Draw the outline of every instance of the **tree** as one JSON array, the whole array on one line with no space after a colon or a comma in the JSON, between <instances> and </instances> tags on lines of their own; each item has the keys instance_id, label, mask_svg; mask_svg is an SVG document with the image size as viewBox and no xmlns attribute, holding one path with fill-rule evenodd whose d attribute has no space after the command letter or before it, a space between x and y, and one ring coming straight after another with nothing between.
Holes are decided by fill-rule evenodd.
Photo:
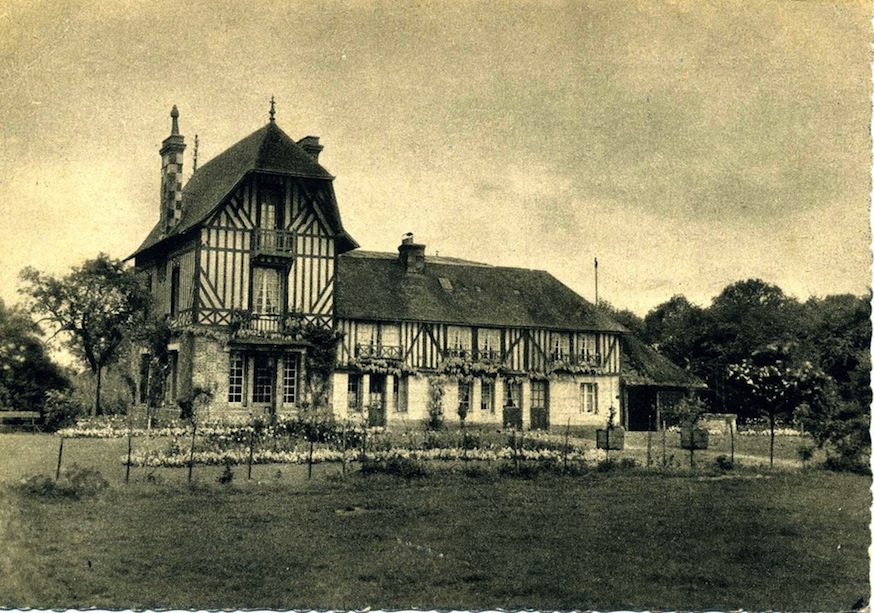
<instances>
[{"instance_id":1,"label":"tree","mask_svg":"<svg viewBox=\"0 0 874 613\"><path fill-rule=\"evenodd\" d=\"M38 411L43 416L46 396L48 391L65 389L69 384L59 367L50 359L40 338L40 330L26 313L15 307L9 308L0 299L0 407L28 411Z\"/></svg>"},{"instance_id":2,"label":"tree","mask_svg":"<svg viewBox=\"0 0 874 613\"><path fill-rule=\"evenodd\" d=\"M603 300L598 302L598 308L602 310L609 317L629 330L633 334L639 337L643 337L644 331L644 322L638 315L631 311L626 309L618 309L608 302Z\"/></svg>"},{"instance_id":3,"label":"tree","mask_svg":"<svg viewBox=\"0 0 874 613\"><path fill-rule=\"evenodd\" d=\"M743 388L754 411L768 418L770 429L770 465L773 466L775 434L775 426L778 418L790 418L801 405L816 406L822 404L830 379L824 372L807 361L792 365L789 346L773 344L763 349L752 353L752 356L728 367L728 376Z\"/></svg>"},{"instance_id":4,"label":"tree","mask_svg":"<svg viewBox=\"0 0 874 613\"><path fill-rule=\"evenodd\" d=\"M646 315L643 321L644 326L643 339L676 364L688 367L699 363L704 354L702 346L707 326L706 315L702 308L692 304L682 295L675 295L670 300L657 306Z\"/></svg>"},{"instance_id":5,"label":"tree","mask_svg":"<svg viewBox=\"0 0 874 613\"><path fill-rule=\"evenodd\" d=\"M100 414L101 381L104 368L115 360L128 332L145 316L150 302L149 294L136 277L133 270L126 268L122 262L102 253L94 259L88 260L63 277L44 274L29 266L21 272L22 286L19 291L27 297L31 312L52 328L55 335L61 334L67 348L86 363L95 377L95 400L91 415Z\"/></svg>"}]
</instances>

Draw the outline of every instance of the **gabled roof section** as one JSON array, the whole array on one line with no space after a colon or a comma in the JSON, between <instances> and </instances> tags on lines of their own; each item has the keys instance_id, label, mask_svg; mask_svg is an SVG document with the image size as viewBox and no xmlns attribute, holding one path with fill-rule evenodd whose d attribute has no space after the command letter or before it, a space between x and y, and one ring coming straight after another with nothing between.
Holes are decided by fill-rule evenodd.
<instances>
[{"instance_id":1,"label":"gabled roof section","mask_svg":"<svg viewBox=\"0 0 874 613\"><path fill-rule=\"evenodd\" d=\"M580 296L546 272L519 268L499 267L456 259L426 256L424 272L408 273L396 254L361 251L353 251L340 256L338 262L335 297L335 315L340 318L383 321L418 321L488 327L525 327L580 331L625 332L625 328L609 318Z\"/></svg>"},{"instance_id":2,"label":"gabled roof section","mask_svg":"<svg viewBox=\"0 0 874 613\"><path fill-rule=\"evenodd\" d=\"M334 178L299 145L272 121L235 144L196 170L183 189L182 216L178 223L164 236L158 223L132 257L171 237L180 235L204 221L248 173L255 172L265 172L331 182ZM329 209L325 213L338 230L341 250L354 248L359 246L343 229L332 188Z\"/></svg>"},{"instance_id":3,"label":"gabled roof section","mask_svg":"<svg viewBox=\"0 0 874 613\"><path fill-rule=\"evenodd\" d=\"M647 386L698 389L707 389L706 383L690 372L681 368L641 340L628 334L621 341L621 350L622 378L625 384L631 386Z\"/></svg>"}]
</instances>

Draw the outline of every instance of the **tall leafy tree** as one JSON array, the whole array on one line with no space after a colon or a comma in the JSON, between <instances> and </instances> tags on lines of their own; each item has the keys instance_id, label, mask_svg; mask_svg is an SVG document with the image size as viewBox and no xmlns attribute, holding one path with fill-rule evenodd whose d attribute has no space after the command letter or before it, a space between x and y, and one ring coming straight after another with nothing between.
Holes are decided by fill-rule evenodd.
<instances>
[{"instance_id":1,"label":"tall leafy tree","mask_svg":"<svg viewBox=\"0 0 874 613\"><path fill-rule=\"evenodd\" d=\"M704 355L703 344L706 339L707 315L704 309L691 303L682 295L676 295L651 310L643 320L644 327L643 338L650 344L671 360L677 364L695 369Z\"/></svg>"},{"instance_id":2,"label":"tall leafy tree","mask_svg":"<svg viewBox=\"0 0 874 613\"><path fill-rule=\"evenodd\" d=\"M67 387L68 383L60 368L49 357L41 340L39 327L31 320L28 314L15 307L10 308L0 299L0 408L43 412L46 393L51 390L58 390Z\"/></svg>"},{"instance_id":3,"label":"tall leafy tree","mask_svg":"<svg viewBox=\"0 0 874 613\"><path fill-rule=\"evenodd\" d=\"M123 263L102 253L95 258L88 260L64 276L46 275L29 266L21 272L22 286L19 291L26 296L32 313L53 330L53 336L60 335L66 347L89 367L95 378L95 400L92 410L93 416L100 413L101 381L104 368L116 360L127 334L146 313L150 300L147 290L142 286L131 269L125 267Z\"/></svg>"}]
</instances>

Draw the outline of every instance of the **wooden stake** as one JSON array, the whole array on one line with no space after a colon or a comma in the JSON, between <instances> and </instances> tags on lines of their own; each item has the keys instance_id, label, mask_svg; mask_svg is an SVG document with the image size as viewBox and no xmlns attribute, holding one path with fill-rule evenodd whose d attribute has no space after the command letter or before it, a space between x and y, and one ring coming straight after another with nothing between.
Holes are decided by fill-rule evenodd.
<instances>
[{"instance_id":1,"label":"wooden stake","mask_svg":"<svg viewBox=\"0 0 874 613\"><path fill-rule=\"evenodd\" d=\"M59 478L61 469L63 449L64 441L64 437L61 435L60 440L58 455L57 467L56 472L56 478L55 476L56 482Z\"/></svg>"},{"instance_id":2,"label":"wooden stake","mask_svg":"<svg viewBox=\"0 0 874 613\"><path fill-rule=\"evenodd\" d=\"M311 481L312 474L313 456L313 452L314 444L313 440L310 440L309 443L308 466L308 472L307 479Z\"/></svg>"},{"instance_id":3,"label":"wooden stake","mask_svg":"<svg viewBox=\"0 0 874 613\"><path fill-rule=\"evenodd\" d=\"M130 470L131 466L132 444L132 440L131 431L129 427L127 435L128 443L127 459L126 463L125 484L129 483Z\"/></svg>"},{"instance_id":4,"label":"wooden stake","mask_svg":"<svg viewBox=\"0 0 874 613\"><path fill-rule=\"evenodd\" d=\"M346 462L347 444L347 440L346 425L344 421L342 432L342 456L341 460L342 472L344 479L346 475Z\"/></svg>"},{"instance_id":5,"label":"wooden stake","mask_svg":"<svg viewBox=\"0 0 874 613\"><path fill-rule=\"evenodd\" d=\"M252 475L252 469L254 449L254 426L251 432L250 431L249 451L247 467L247 479L251 481Z\"/></svg>"},{"instance_id":6,"label":"wooden stake","mask_svg":"<svg viewBox=\"0 0 874 613\"><path fill-rule=\"evenodd\" d=\"M192 482L193 475L194 455L195 444L196 434L196 422L195 422L192 429L192 435L190 451L188 471L188 483Z\"/></svg>"}]
</instances>

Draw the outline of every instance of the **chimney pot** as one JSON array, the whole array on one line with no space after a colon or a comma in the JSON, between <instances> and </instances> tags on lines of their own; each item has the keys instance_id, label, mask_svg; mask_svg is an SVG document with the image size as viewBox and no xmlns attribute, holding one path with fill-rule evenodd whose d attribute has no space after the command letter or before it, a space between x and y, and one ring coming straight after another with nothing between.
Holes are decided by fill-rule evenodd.
<instances>
[{"instance_id":1,"label":"chimney pot","mask_svg":"<svg viewBox=\"0 0 874 613\"><path fill-rule=\"evenodd\" d=\"M398 248L400 260L408 274L423 273L425 266L425 250L426 246L423 244L418 244L414 242L413 233L407 233L403 236L401 245Z\"/></svg>"},{"instance_id":2,"label":"chimney pot","mask_svg":"<svg viewBox=\"0 0 874 613\"><path fill-rule=\"evenodd\" d=\"M319 142L319 137L315 136L307 136L299 140L297 144L301 146L307 154L308 154L316 161L318 161L319 154L324 148Z\"/></svg>"}]
</instances>

